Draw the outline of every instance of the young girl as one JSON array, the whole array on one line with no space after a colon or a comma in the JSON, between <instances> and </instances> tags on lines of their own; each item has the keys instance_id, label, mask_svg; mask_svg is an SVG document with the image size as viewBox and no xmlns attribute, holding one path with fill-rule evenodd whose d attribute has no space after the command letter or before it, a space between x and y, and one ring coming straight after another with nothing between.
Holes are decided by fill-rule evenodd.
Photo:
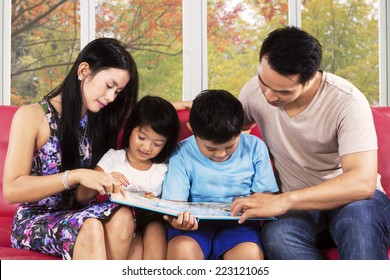
<instances>
[{"instance_id":1,"label":"young girl","mask_svg":"<svg viewBox=\"0 0 390 280\"><path fill-rule=\"evenodd\" d=\"M167 159L175 149L179 131L179 122L175 107L170 103L162 98L155 96L145 96L136 104L125 125L123 136L119 150L110 149L97 164L96 170L111 173L114 178L122 183L124 188L142 192L149 196L160 197L162 190L162 184L167 168ZM135 250L128 258L135 259L166 259L166 227L161 214L135 208L136 223L138 227L137 232L142 235L143 253ZM80 202L84 202L96 196L96 191L91 193L91 189L80 187L76 197ZM113 186L105 186L105 192L116 192L121 190Z\"/></svg>"}]
</instances>

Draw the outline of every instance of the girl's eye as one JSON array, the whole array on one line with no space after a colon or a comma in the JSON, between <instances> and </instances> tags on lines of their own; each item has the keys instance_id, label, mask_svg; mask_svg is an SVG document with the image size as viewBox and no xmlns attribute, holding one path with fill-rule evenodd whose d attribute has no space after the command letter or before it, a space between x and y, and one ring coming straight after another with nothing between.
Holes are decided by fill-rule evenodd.
<instances>
[{"instance_id":1,"label":"girl's eye","mask_svg":"<svg viewBox=\"0 0 390 280\"><path fill-rule=\"evenodd\" d=\"M154 145L157 147L162 147L163 145L164 144L159 144L155 143Z\"/></svg>"},{"instance_id":2,"label":"girl's eye","mask_svg":"<svg viewBox=\"0 0 390 280\"><path fill-rule=\"evenodd\" d=\"M111 89L113 87L108 84L105 84L107 85L107 88Z\"/></svg>"},{"instance_id":3,"label":"girl's eye","mask_svg":"<svg viewBox=\"0 0 390 280\"><path fill-rule=\"evenodd\" d=\"M147 138L139 136L138 138L141 140L145 140Z\"/></svg>"}]
</instances>

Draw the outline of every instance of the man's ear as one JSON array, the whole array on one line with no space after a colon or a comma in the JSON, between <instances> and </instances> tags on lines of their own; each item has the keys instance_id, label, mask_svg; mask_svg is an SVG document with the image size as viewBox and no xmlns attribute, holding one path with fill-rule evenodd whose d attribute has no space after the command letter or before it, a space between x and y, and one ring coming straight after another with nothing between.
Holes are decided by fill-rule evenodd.
<instances>
[{"instance_id":1,"label":"man's ear","mask_svg":"<svg viewBox=\"0 0 390 280\"><path fill-rule=\"evenodd\" d=\"M188 129L192 132L193 132L191 126L189 122L186 122L186 125Z\"/></svg>"}]
</instances>

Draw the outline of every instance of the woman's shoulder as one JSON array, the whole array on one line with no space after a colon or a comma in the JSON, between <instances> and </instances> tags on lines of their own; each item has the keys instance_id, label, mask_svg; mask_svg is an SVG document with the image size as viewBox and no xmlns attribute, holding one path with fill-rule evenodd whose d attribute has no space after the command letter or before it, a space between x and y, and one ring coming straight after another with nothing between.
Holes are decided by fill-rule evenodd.
<instances>
[{"instance_id":1,"label":"woman's shoulder","mask_svg":"<svg viewBox=\"0 0 390 280\"><path fill-rule=\"evenodd\" d=\"M41 121L44 121L46 117L44 112L41 106L37 103L32 103L34 104L24 105L20 107L19 107L14 116L14 121L18 123L29 124L39 124L43 122Z\"/></svg>"}]
</instances>

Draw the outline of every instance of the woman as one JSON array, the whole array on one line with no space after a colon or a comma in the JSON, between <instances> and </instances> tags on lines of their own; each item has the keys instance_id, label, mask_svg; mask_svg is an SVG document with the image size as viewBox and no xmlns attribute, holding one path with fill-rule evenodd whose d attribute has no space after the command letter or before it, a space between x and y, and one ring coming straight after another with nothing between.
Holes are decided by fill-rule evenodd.
<instances>
[{"instance_id":1,"label":"woman","mask_svg":"<svg viewBox=\"0 0 390 280\"><path fill-rule=\"evenodd\" d=\"M11 128L9 145L4 168L4 197L10 203L21 203L14 217L11 239L12 247L36 251L69 259L124 259L131 254L131 244L134 231L134 219L131 208L123 207L108 201L101 203L94 201L85 206L77 203L73 196L79 183L88 188L96 189L96 185L103 190L120 187L121 183L110 174L92 170L103 154L110 148L115 148L120 127L136 102L138 93L138 71L134 60L121 43L115 39L101 38L91 42L81 51L69 73L61 85L42 99L39 103L23 106L15 113Z\"/></svg>"}]
</instances>

